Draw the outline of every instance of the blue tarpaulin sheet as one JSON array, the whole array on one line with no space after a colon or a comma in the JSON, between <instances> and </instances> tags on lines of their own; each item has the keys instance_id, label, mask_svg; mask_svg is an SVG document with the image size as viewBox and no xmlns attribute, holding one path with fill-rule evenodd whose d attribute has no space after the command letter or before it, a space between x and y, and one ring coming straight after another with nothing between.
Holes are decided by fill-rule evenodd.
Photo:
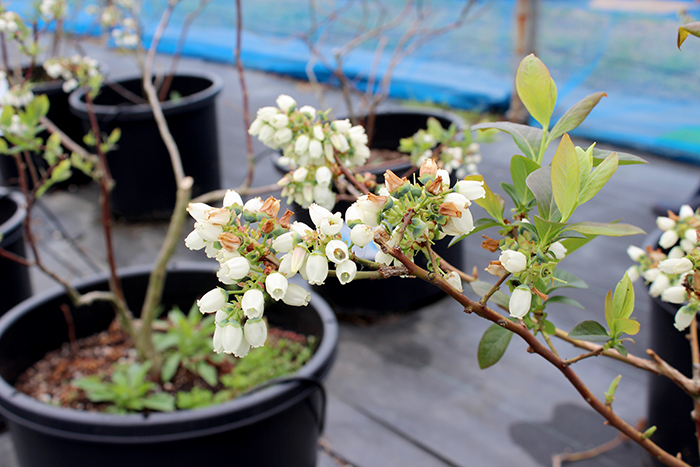
<instances>
[{"instance_id":1,"label":"blue tarpaulin sheet","mask_svg":"<svg viewBox=\"0 0 700 467\"><path fill-rule=\"evenodd\" d=\"M604 91L607 95L573 134L595 140L644 150L668 157L700 164L700 112L692 111L700 107L700 40L690 37L679 52L675 43L678 26L683 23L678 12L686 10L688 17L700 18L700 3L691 1L650 0L541 0L537 33L537 54L547 65L558 86L559 94L555 117L589 93ZM394 98L425 101L473 110L505 110L508 104L516 62L513 57L515 22L515 0L479 0L470 13L468 20L458 28L436 36L419 47L397 66L391 81L390 96ZM379 13L362 9L363 0L315 0L318 15L338 10L344 20L324 24L310 33L309 1L243 0L242 60L246 67L306 79L311 52L303 37L316 39L321 59L313 68L319 81L332 80L333 52L357 34L357 24L375 22ZM236 38L236 14L234 1L214 0L193 23L182 54L210 60L233 63ZM374 65L378 43L375 39L356 49L344 58L343 69L362 89ZM189 12L199 3L195 0L182 0L160 45L160 52L172 53L176 47L180 26ZM429 2L431 27L440 27L454 20L464 2L460 0L434 0ZM148 43L166 2L145 1L143 10L144 40ZM388 41L376 68L378 82L390 63L389 55L410 23L388 34ZM74 14L69 29L89 33L95 31L95 19L84 14ZM404 0L383 0L388 18L398 17L405 4ZM27 8L30 2L15 0L11 6L19 10Z\"/></svg>"}]
</instances>

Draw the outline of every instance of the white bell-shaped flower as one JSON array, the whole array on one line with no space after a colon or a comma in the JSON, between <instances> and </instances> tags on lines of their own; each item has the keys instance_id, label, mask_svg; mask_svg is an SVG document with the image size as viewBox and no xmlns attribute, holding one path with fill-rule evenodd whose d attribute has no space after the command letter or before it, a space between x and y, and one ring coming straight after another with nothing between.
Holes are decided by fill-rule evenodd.
<instances>
[{"instance_id":1,"label":"white bell-shaped flower","mask_svg":"<svg viewBox=\"0 0 700 467\"><path fill-rule=\"evenodd\" d=\"M330 141L333 146L338 152L343 153L347 152L350 148L346 137L341 134L334 134L330 136Z\"/></svg>"},{"instance_id":2,"label":"white bell-shaped flower","mask_svg":"<svg viewBox=\"0 0 700 467\"><path fill-rule=\"evenodd\" d=\"M561 242L556 241L551 244L548 251L554 254L555 258L560 260L564 258L566 256L567 250Z\"/></svg>"},{"instance_id":3,"label":"white bell-shaped flower","mask_svg":"<svg viewBox=\"0 0 700 467\"><path fill-rule=\"evenodd\" d=\"M695 212L692 208L692 207L686 204L687 205L682 205L679 211L678 215L679 219L683 220L694 216Z\"/></svg>"},{"instance_id":4,"label":"white bell-shaped flower","mask_svg":"<svg viewBox=\"0 0 700 467\"><path fill-rule=\"evenodd\" d=\"M294 98L284 94L280 94L276 100L276 103L280 110L287 113L296 107L297 103Z\"/></svg>"},{"instance_id":5,"label":"white bell-shaped flower","mask_svg":"<svg viewBox=\"0 0 700 467\"><path fill-rule=\"evenodd\" d=\"M455 236L460 236L471 232L474 228L472 215L468 209L471 203L466 197L458 193L452 193L446 194L444 201L446 203L452 203L459 209L460 215L459 217L449 217L443 227L443 231L448 235Z\"/></svg>"},{"instance_id":6,"label":"white bell-shaped flower","mask_svg":"<svg viewBox=\"0 0 700 467\"><path fill-rule=\"evenodd\" d=\"M240 346L243 335L243 330L237 321L232 321L226 323L222 328L222 344L224 353L231 354Z\"/></svg>"},{"instance_id":7,"label":"white bell-shaped flower","mask_svg":"<svg viewBox=\"0 0 700 467\"><path fill-rule=\"evenodd\" d=\"M324 186L330 185L332 178L332 173L329 168L325 166L321 166L316 169L314 176L317 184Z\"/></svg>"},{"instance_id":8,"label":"white bell-shaped flower","mask_svg":"<svg viewBox=\"0 0 700 467\"><path fill-rule=\"evenodd\" d=\"M244 332L245 338L252 348L260 347L264 345L267 339L268 332L266 322L259 318L248 319L244 326Z\"/></svg>"},{"instance_id":9,"label":"white bell-shaped flower","mask_svg":"<svg viewBox=\"0 0 700 467\"><path fill-rule=\"evenodd\" d=\"M347 245L343 241L337 240L331 240L327 245L325 250L327 258L332 262L338 264L349 259L349 253Z\"/></svg>"},{"instance_id":10,"label":"white bell-shaped flower","mask_svg":"<svg viewBox=\"0 0 700 467\"><path fill-rule=\"evenodd\" d=\"M263 203L262 199L260 197L256 197L247 201L243 206L243 210L251 213L255 213L259 212L260 208L262 207Z\"/></svg>"},{"instance_id":11,"label":"white bell-shaped flower","mask_svg":"<svg viewBox=\"0 0 700 467\"><path fill-rule=\"evenodd\" d=\"M193 250L200 250L206 247L206 243L199 233L194 229L185 239L185 244L188 249Z\"/></svg>"},{"instance_id":12,"label":"white bell-shaped flower","mask_svg":"<svg viewBox=\"0 0 700 467\"><path fill-rule=\"evenodd\" d=\"M265 280L265 287L268 294L276 301L277 301L283 298L288 288L288 281L286 277L279 272L275 272L267 276Z\"/></svg>"},{"instance_id":13,"label":"white bell-shaped flower","mask_svg":"<svg viewBox=\"0 0 700 467\"><path fill-rule=\"evenodd\" d=\"M656 220L656 224L659 229L663 231L666 231L672 229L676 226L676 221L668 217L664 216L659 216Z\"/></svg>"},{"instance_id":14,"label":"white bell-shaped flower","mask_svg":"<svg viewBox=\"0 0 700 467\"><path fill-rule=\"evenodd\" d=\"M655 280L661 273L661 270L658 268L651 268L647 270L642 272L642 277L647 281L651 282Z\"/></svg>"},{"instance_id":15,"label":"white bell-shaped flower","mask_svg":"<svg viewBox=\"0 0 700 467\"><path fill-rule=\"evenodd\" d=\"M359 247L363 247L370 243L373 239L373 229L367 225L363 224L356 224L352 229L350 235L351 242Z\"/></svg>"},{"instance_id":16,"label":"white bell-shaped flower","mask_svg":"<svg viewBox=\"0 0 700 467\"><path fill-rule=\"evenodd\" d=\"M626 271L626 273L632 283L639 279L640 275L639 268L636 266L630 266Z\"/></svg>"},{"instance_id":17,"label":"white bell-shaped flower","mask_svg":"<svg viewBox=\"0 0 700 467\"><path fill-rule=\"evenodd\" d=\"M205 216L206 212L210 210L212 207L204 203L188 203L187 211L193 219L194 218L197 222L202 222L205 220Z\"/></svg>"},{"instance_id":18,"label":"white bell-shaped flower","mask_svg":"<svg viewBox=\"0 0 700 467\"><path fill-rule=\"evenodd\" d=\"M308 115L311 119L315 118L316 114L316 110L314 107L307 105L300 107L299 112Z\"/></svg>"},{"instance_id":19,"label":"white bell-shaped flower","mask_svg":"<svg viewBox=\"0 0 700 467\"><path fill-rule=\"evenodd\" d=\"M302 267L306 261L308 256L308 251L304 244L296 245L291 254L290 267L290 272L293 274L297 273Z\"/></svg>"},{"instance_id":20,"label":"white bell-shaped flower","mask_svg":"<svg viewBox=\"0 0 700 467\"><path fill-rule=\"evenodd\" d=\"M214 313L222 309L228 302L228 291L218 287L208 292L197 301L197 305L201 313Z\"/></svg>"},{"instance_id":21,"label":"white bell-shaped flower","mask_svg":"<svg viewBox=\"0 0 700 467\"><path fill-rule=\"evenodd\" d=\"M309 147L310 140L308 136L302 133L296 140L294 146L294 152L299 155L304 155L307 151Z\"/></svg>"},{"instance_id":22,"label":"white bell-shaped flower","mask_svg":"<svg viewBox=\"0 0 700 467\"><path fill-rule=\"evenodd\" d=\"M314 285L322 285L327 277L328 273L328 260L325 255L321 251L315 250L308 258L306 262L306 275L307 275L309 284Z\"/></svg>"},{"instance_id":23,"label":"white bell-shaped flower","mask_svg":"<svg viewBox=\"0 0 700 467\"><path fill-rule=\"evenodd\" d=\"M673 258L664 260L659 263L658 268L663 272L667 274L682 274L690 271L693 269L693 265L692 261L685 257L680 258Z\"/></svg>"},{"instance_id":24,"label":"white bell-shaped flower","mask_svg":"<svg viewBox=\"0 0 700 467\"><path fill-rule=\"evenodd\" d=\"M355 262L351 260L347 259L337 264L336 269L336 275L338 280L342 285L346 284L350 282L355 278L357 271L357 266Z\"/></svg>"},{"instance_id":25,"label":"white bell-shaped flower","mask_svg":"<svg viewBox=\"0 0 700 467\"><path fill-rule=\"evenodd\" d=\"M241 301L241 306L244 313L247 318L258 318L262 317L264 310L264 293L259 289L249 289L244 294Z\"/></svg>"},{"instance_id":26,"label":"white bell-shaped flower","mask_svg":"<svg viewBox=\"0 0 700 467\"><path fill-rule=\"evenodd\" d=\"M447 189L450 185L450 176L448 171L444 169L438 169L436 175L436 177L441 177L442 181L442 185L446 187Z\"/></svg>"},{"instance_id":27,"label":"white bell-shaped flower","mask_svg":"<svg viewBox=\"0 0 700 467\"><path fill-rule=\"evenodd\" d=\"M247 276L250 270L250 264L245 257L234 257L222 264L220 270L221 275L233 281L236 281L242 279Z\"/></svg>"},{"instance_id":28,"label":"white bell-shaped flower","mask_svg":"<svg viewBox=\"0 0 700 467\"><path fill-rule=\"evenodd\" d=\"M670 287L670 281L668 277L664 273L660 273L652 282L649 288L649 294L653 297L659 297L663 292L665 290Z\"/></svg>"},{"instance_id":29,"label":"white bell-shaped flower","mask_svg":"<svg viewBox=\"0 0 700 467\"><path fill-rule=\"evenodd\" d=\"M678 259L683 258L686 254L682 247L680 246L674 246L669 252L667 256L668 259Z\"/></svg>"},{"instance_id":30,"label":"white bell-shaped flower","mask_svg":"<svg viewBox=\"0 0 700 467\"><path fill-rule=\"evenodd\" d=\"M450 271L445 277L446 280L449 284L460 292L463 292L463 286L462 281L458 273L454 271Z\"/></svg>"},{"instance_id":31,"label":"white bell-shaped flower","mask_svg":"<svg viewBox=\"0 0 700 467\"><path fill-rule=\"evenodd\" d=\"M376 253L374 261L377 263L383 264L389 266L393 263L394 259L394 257L390 255L384 253L384 252L380 250Z\"/></svg>"},{"instance_id":32,"label":"white bell-shaped flower","mask_svg":"<svg viewBox=\"0 0 700 467\"><path fill-rule=\"evenodd\" d=\"M224 351L222 339L223 337L223 328L217 324L215 327L215 329L212 340L213 350L215 353L220 354Z\"/></svg>"},{"instance_id":33,"label":"white bell-shaped flower","mask_svg":"<svg viewBox=\"0 0 700 467\"><path fill-rule=\"evenodd\" d=\"M630 245L627 249L626 251L629 257L634 261L638 261L647 253L643 249L633 245Z\"/></svg>"},{"instance_id":34,"label":"white bell-shaped flower","mask_svg":"<svg viewBox=\"0 0 700 467\"><path fill-rule=\"evenodd\" d=\"M289 118L284 114L277 114L271 118L269 122L271 126L272 126L277 129L281 129L287 127L289 124Z\"/></svg>"},{"instance_id":35,"label":"white bell-shaped flower","mask_svg":"<svg viewBox=\"0 0 700 467\"><path fill-rule=\"evenodd\" d=\"M513 250L506 250L500 255L499 260L504 268L509 272L513 273L517 273L523 271L527 266L527 259L526 255L521 252Z\"/></svg>"},{"instance_id":36,"label":"white bell-shaped flower","mask_svg":"<svg viewBox=\"0 0 700 467\"><path fill-rule=\"evenodd\" d=\"M672 247L678 242L679 238L678 234L673 230L666 230L661 236L659 240L659 244L662 248L666 249L670 249Z\"/></svg>"},{"instance_id":37,"label":"white bell-shaped flower","mask_svg":"<svg viewBox=\"0 0 700 467\"><path fill-rule=\"evenodd\" d=\"M349 119L344 119L342 120L335 120L331 123L331 127L340 133L347 133L352 127L352 125Z\"/></svg>"},{"instance_id":38,"label":"white bell-shaped flower","mask_svg":"<svg viewBox=\"0 0 700 467\"><path fill-rule=\"evenodd\" d=\"M521 319L529 312L531 304L532 294L529 287L520 284L513 292L509 301L509 311L511 316Z\"/></svg>"},{"instance_id":39,"label":"white bell-shaped flower","mask_svg":"<svg viewBox=\"0 0 700 467\"><path fill-rule=\"evenodd\" d=\"M244 334L241 339L240 346L239 344L238 348L233 351L233 355L238 358L242 358L244 357L248 354L251 347Z\"/></svg>"},{"instance_id":40,"label":"white bell-shaped flower","mask_svg":"<svg viewBox=\"0 0 700 467\"><path fill-rule=\"evenodd\" d=\"M314 139L309 142L308 151L311 159L318 159L322 157L324 152L323 151L323 146L321 142L315 139Z\"/></svg>"},{"instance_id":41,"label":"white bell-shaped flower","mask_svg":"<svg viewBox=\"0 0 700 467\"><path fill-rule=\"evenodd\" d=\"M685 302L688 298L687 293L685 287L679 286L674 286L666 289L661 293L661 299L666 302L677 304L681 304Z\"/></svg>"},{"instance_id":42,"label":"white bell-shaped flower","mask_svg":"<svg viewBox=\"0 0 700 467\"><path fill-rule=\"evenodd\" d=\"M232 190L227 190L223 200L223 207L229 207L235 204L241 206L245 205L244 204L240 195L236 191Z\"/></svg>"},{"instance_id":43,"label":"white bell-shaped flower","mask_svg":"<svg viewBox=\"0 0 700 467\"><path fill-rule=\"evenodd\" d=\"M680 331L685 330L692 322L696 314L695 309L687 305L680 308L677 312L675 316L674 322L674 326Z\"/></svg>"},{"instance_id":44,"label":"white bell-shaped flower","mask_svg":"<svg viewBox=\"0 0 700 467\"><path fill-rule=\"evenodd\" d=\"M342 216L340 212L335 213L322 219L321 222L320 229L323 234L329 236L333 236L339 233L342 228L343 224Z\"/></svg>"},{"instance_id":45,"label":"white bell-shaped flower","mask_svg":"<svg viewBox=\"0 0 700 467\"><path fill-rule=\"evenodd\" d=\"M282 300L286 304L292 306L307 306L311 298L311 294L303 287L297 284L289 283L287 290Z\"/></svg>"},{"instance_id":46,"label":"white bell-shaped flower","mask_svg":"<svg viewBox=\"0 0 700 467\"><path fill-rule=\"evenodd\" d=\"M319 205L314 203L309 206L309 214L312 221L316 228L320 228L322 220L328 217L333 215L329 210Z\"/></svg>"},{"instance_id":47,"label":"white bell-shaped flower","mask_svg":"<svg viewBox=\"0 0 700 467\"><path fill-rule=\"evenodd\" d=\"M295 244L300 240L299 235L294 232L289 231L283 234L274 239L271 246L277 252L284 253L288 253L293 249Z\"/></svg>"},{"instance_id":48,"label":"white bell-shaped flower","mask_svg":"<svg viewBox=\"0 0 700 467\"><path fill-rule=\"evenodd\" d=\"M454 188L456 192L461 194L470 200L474 200L484 198L486 193L483 187L484 183L483 181L469 180L461 180L456 183Z\"/></svg>"},{"instance_id":49,"label":"white bell-shaped flower","mask_svg":"<svg viewBox=\"0 0 700 467\"><path fill-rule=\"evenodd\" d=\"M305 167L299 167L294 171L292 175L292 180L293 178L294 182L300 183L305 181L307 177L309 172L307 168Z\"/></svg>"}]
</instances>

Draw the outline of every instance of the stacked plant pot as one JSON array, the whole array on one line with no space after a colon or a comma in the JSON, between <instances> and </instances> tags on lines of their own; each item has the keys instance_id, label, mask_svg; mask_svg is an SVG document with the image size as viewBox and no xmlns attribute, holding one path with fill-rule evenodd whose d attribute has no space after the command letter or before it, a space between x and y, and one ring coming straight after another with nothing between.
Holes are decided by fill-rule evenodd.
<instances>
[{"instance_id":1,"label":"stacked plant pot","mask_svg":"<svg viewBox=\"0 0 700 467\"><path fill-rule=\"evenodd\" d=\"M20 193L0 186L0 247L13 254L24 257L25 253L25 248L23 236L23 222L27 215L24 198ZM0 282L2 286L2 293L0 293L0 316L18 303L30 296L32 292L29 272L27 267L7 258L0 257Z\"/></svg>"}]
</instances>

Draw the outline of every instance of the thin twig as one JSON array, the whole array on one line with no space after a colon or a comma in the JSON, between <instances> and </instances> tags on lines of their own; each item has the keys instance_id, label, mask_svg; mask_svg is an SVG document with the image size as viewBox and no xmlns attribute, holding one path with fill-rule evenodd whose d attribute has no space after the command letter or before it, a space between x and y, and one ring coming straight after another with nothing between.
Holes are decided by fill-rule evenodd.
<instances>
[{"instance_id":1,"label":"thin twig","mask_svg":"<svg viewBox=\"0 0 700 467\"><path fill-rule=\"evenodd\" d=\"M369 189L363 184L358 181L355 177L345 166L341 161L337 152L334 150L334 156L337 164L338 164L341 171L350 182L365 195L369 194Z\"/></svg>"},{"instance_id":2,"label":"thin twig","mask_svg":"<svg viewBox=\"0 0 700 467\"><path fill-rule=\"evenodd\" d=\"M72 315L68 306L66 303L61 303L60 308L64 316L67 326L68 330L68 334L71 352L73 356L77 356L79 349L77 343L74 323Z\"/></svg>"},{"instance_id":3,"label":"thin twig","mask_svg":"<svg viewBox=\"0 0 700 467\"><path fill-rule=\"evenodd\" d=\"M492 287L481 299L479 302L480 305L485 306L490 298L494 293L500 289L500 287L510 275L510 272L505 275L500 277L496 283Z\"/></svg>"},{"instance_id":4,"label":"thin twig","mask_svg":"<svg viewBox=\"0 0 700 467\"><path fill-rule=\"evenodd\" d=\"M239 77L239 82L241 90L243 107L243 119L246 141L248 168L247 174L243 186L246 188L251 186L254 178L255 162L255 157L253 145L252 135L247 131L250 125L249 97L245 79L243 65L241 57L242 39L242 31L243 25L241 0L236 0L237 22L235 57L236 65Z\"/></svg>"}]
</instances>

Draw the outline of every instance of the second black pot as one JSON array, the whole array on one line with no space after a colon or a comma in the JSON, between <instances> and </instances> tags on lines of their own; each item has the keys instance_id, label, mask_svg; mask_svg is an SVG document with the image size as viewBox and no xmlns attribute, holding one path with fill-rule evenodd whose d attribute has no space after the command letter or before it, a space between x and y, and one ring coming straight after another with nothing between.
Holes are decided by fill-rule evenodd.
<instances>
[{"instance_id":1,"label":"second black pot","mask_svg":"<svg viewBox=\"0 0 700 467\"><path fill-rule=\"evenodd\" d=\"M25 248L23 236L23 222L27 214L24 197L20 193L0 186L0 247L20 257L25 257ZM0 257L0 284L2 284L2 293L0 293L0 316L8 310L32 294L29 272L27 267L9 259Z\"/></svg>"},{"instance_id":2,"label":"second black pot","mask_svg":"<svg viewBox=\"0 0 700 467\"><path fill-rule=\"evenodd\" d=\"M175 178L167 148L162 140L150 106L146 103L136 104L129 102L116 90L105 86L95 100L94 110L102 133L110 133L114 128L121 128L122 134L116 148L107 155L109 168L116 183L112 195L112 210L115 215L130 221L137 221L169 218L175 205L176 191ZM222 88L222 79L215 74L191 73L176 76L172 83L172 90L177 92L180 97L162 103L162 108L171 133L179 149L185 175L193 176L194 182L192 197L220 188L218 136L215 100ZM83 89L70 94L69 102L73 113L82 119L85 131L90 128L88 111ZM119 80L117 84L134 94L141 95L141 78Z\"/></svg>"}]
</instances>

